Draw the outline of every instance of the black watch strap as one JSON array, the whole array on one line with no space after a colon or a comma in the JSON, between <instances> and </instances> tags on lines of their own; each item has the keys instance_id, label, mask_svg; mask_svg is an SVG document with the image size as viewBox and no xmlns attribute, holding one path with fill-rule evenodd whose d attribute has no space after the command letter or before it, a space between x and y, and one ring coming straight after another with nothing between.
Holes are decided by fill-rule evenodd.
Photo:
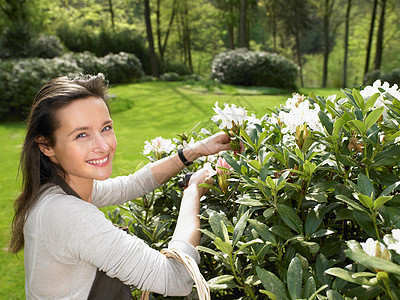
<instances>
[{"instance_id":1,"label":"black watch strap","mask_svg":"<svg viewBox=\"0 0 400 300\"><path fill-rule=\"evenodd\" d=\"M186 158L183 153L183 149L179 149L178 151L178 155L180 159L185 166L188 166L192 164L192 162L189 162Z\"/></svg>"}]
</instances>

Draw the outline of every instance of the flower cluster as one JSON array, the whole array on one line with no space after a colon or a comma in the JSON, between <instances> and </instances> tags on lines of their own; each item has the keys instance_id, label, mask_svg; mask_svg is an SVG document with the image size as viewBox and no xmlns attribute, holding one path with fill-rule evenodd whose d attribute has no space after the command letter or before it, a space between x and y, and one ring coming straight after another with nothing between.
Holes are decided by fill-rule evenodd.
<instances>
[{"instance_id":1,"label":"flower cluster","mask_svg":"<svg viewBox=\"0 0 400 300\"><path fill-rule=\"evenodd\" d=\"M311 130L318 131L322 131L323 129L321 122L319 118L318 113L320 110L319 106L317 105L312 106L309 101L302 95L295 93L292 98L290 98L285 102L285 107L288 111L281 110L278 117L280 121L285 125L282 129L282 133L295 134L299 126L306 124Z\"/></svg>"},{"instance_id":2,"label":"flower cluster","mask_svg":"<svg viewBox=\"0 0 400 300\"><path fill-rule=\"evenodd\" d=\"M224 105L224 109L221 109L218 105L218 101L213 108L215 115L210 119L216 123L219 123L219 128L223 130L225 129L230 130L238 134L238 129L245 124L245 122L247 119L247 110L242 107L238 107L233 104L231 106L225 103Z\"/></svg>"}]
</instances>

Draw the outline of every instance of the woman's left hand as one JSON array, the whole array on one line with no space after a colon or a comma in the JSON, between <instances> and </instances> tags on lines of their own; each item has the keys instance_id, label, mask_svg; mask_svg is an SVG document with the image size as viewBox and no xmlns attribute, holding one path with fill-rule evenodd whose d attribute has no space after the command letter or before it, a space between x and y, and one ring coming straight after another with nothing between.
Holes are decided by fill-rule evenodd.
<instances>
[{"instance_id":1,"label":"woman's left hand","mask_svg":"<svg viewBox=\"0 0 400 300\"><path fill-rule=\"evenodd\" d=\"M192 146L190 147L199 157L203 156L212 155L217 153L221 151L232 150L230 144L230 140L231 142L229 135L223 132L219 132L203 140L196 143ZM241 146L243 145L242 143Z\"/></svg>"}]
</instances>

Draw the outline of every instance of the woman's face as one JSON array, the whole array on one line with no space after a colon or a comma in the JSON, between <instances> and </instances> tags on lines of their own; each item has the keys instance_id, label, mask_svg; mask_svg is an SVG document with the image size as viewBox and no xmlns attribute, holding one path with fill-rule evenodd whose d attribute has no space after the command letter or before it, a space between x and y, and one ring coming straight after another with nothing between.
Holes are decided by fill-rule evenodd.
<instances>
[{"instance_id":1,"label":"woman's face","mask_svg":"<svg viewBox=\"0 0 400 300\"><path fill-rule=\"evenodd\" d=\"M93 179L103 180L109 178L112 172L112 160L116 149L117 143L113 128L113 124L106 105L102 99L94 97L76 100L67 106L57 111L57 116L60 126L54 133L55 141L55 145L49 149L51 155L48 155L53 162L59 164L64 169L67 174L67 183L71 186L79 186L83 184L92 183Z\"/></svg>"}]
</instances>

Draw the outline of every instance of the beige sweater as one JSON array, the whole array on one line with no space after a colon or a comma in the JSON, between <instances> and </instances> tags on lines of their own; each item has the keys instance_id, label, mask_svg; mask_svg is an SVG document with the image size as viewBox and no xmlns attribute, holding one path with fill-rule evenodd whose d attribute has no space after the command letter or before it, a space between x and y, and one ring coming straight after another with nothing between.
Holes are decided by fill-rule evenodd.
<instances>
[{"instance_id":1,"label":"beige sweater","mask_svg":"<svg viewBox=\"0 0 400 300\"><path fill-rule=\"evenodd\" d=\"M102 181L95 181L92 196L92 204L67 194L58 186L48 186L29 214L24 228L25 246L25 290L27 299L87 299L97 268L105 272L111 277L117 277L126 284L133 285L140 289L148 290L165 295L180 296L189 294L192 288L193 282L190 276L182 265L173 259L167 258L156 250L152 249L139 238L129 235L114 226L97 207L121 204L145 194L159 187L147 165L136 173ZM200 258L196 249L191 245L183 241L170 241L169 247L177 248L191 256L199 263Z\"/></svg>"}]
</instances>

